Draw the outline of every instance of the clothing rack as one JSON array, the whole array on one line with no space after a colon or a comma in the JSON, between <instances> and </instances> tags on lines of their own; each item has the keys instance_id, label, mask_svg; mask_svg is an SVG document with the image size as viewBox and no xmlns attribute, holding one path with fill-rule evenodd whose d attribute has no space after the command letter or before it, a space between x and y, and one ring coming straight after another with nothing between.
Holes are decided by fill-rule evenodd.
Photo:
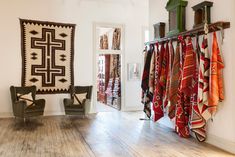
<instances>
[{"instance_id":1,"label":"clothing rack","mask_svg":"<svg viewBox=\"0 0 235 157\"><path fill-rule=\"evenodd\" d=\"M145 45L149 45L157 43L159 43L167 41L176 41L178 38L178 36L184 36L182 37L189 36L195 36L204 34L204 25L203 25L201 26L200 26L196 28L192 29L188 31L182 32L178 34L175 35L162 38L147 42L145 42ZM219 22L212 23L208 25L209 34L211 32L213 32L221 30L223 31L225 29L230 28L230 22L218 21Z\"/></svg>"}]
</instances>

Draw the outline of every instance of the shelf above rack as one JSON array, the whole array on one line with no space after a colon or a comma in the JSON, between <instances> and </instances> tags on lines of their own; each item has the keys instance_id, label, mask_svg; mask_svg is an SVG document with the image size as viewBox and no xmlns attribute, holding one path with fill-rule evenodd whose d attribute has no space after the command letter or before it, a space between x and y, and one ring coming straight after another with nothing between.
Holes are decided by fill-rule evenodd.
<instances>
[{"instance_id":1,"label":"shelf above rack","mask_svg":"<svg viewBox=\"0 0 235 157\"><path fill-rule=\"evenodd\" d=\"M197 27L192 29L188 31L182 32L176 35L164 37L164 38L157 39L149 42L145 42L145 45L156 44L154 43L159 43L171 40L173 41L177 40L178 36L189 36L187 35L193 36L200 35L204 34L204 26L199 26L201 27ZM219 22L212 23L208 25L209 30L209 34L211 32L222 30L225 29L230 28L230 22L218 21Z\"/></svg>"}]
</instances>

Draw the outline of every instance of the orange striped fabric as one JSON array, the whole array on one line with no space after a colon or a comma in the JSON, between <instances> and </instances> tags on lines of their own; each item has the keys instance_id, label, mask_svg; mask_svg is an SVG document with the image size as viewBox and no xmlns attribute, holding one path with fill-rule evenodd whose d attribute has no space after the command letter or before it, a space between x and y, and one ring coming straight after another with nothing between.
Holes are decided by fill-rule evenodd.
<instances>
[{"instance_id":1,"label":"orange striped fabric","mask_svg":"<svg viewBox=\"0 0 235 157\"><path fill-rule=\"evenodd\" d=\"M185 95L190 96L192 88L192 80L196 63L195 57L195 53L193 48L191 38L189 37L188 36L187 41L186 51L184 64L183 66L182 77L180 89Z\"/></svg>"},{"instance_id":2,"label":"orange striped fabric","mask_svg":"<svg viewBox=\"0 0 235 157\"><path fill-rule=\"evenodd\" d=\"M210 82L209 89L209 103L210 109L209 107L209 112L213 115L215 114L218 103L220 101L224 100L223 85L222 72L222 68L223 70L224 66L221 55L220 54L220 50L217 41L217 37L215 32L214 31L213 36L212 53L211 58L210 75L210 79L209 84Z\"/></svg>"}]
</instances>

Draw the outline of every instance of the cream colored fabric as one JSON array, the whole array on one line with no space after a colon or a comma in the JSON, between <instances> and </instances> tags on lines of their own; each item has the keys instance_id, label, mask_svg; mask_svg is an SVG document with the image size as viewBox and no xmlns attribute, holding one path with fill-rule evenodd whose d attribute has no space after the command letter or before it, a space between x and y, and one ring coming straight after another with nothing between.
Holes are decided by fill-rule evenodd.
<instances>
[{"instance_id":1,"label":"cream colored fabric","mask_svg":"<svg viewBox=\"0 0 235 157\"><path fill-rule=\"evenodd\" d=\"M34 104L33 103L32 93L31 92L27 94L23 94L23 95L18 93L17 96L19 101L26 101L27 106Z\"/></svg>"},{"instance_id":2,"label":"cream colored fabric","mask_svg":"<svg viewBox=\"0 0 235 157\"><path fill-rule=\"evenodd\" d=\"M83 102L84 98L85 100L86 98L87 93L82 93L78 94L75 94L74 97L74 104L79 105Z\"/></svg>"}]
</instances>

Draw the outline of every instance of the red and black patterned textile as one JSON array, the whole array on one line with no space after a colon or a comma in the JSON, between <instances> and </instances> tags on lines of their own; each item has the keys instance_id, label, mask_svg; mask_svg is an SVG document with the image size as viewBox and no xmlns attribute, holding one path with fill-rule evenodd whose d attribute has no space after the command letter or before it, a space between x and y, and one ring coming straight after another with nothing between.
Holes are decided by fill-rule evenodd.
<instances>
[{"instance_id":1,"label":"red and black patterned textile","mask_svg":"<svg viewBox=\"0 0 235 157\"><path fill-rule=\"evenodd\" d=\"M149 75L150 65L152 54L152 53L154 50L153 45L151 45L151 49L150 47L149 51L145 51L144 53L146 53L146 58L145 60L143 72L141 85L142 91L142 102L144 105L144 111L149 119L151 116L151 112L150 101L151 103L149 92Z\"/></svg>"},{"instance_id":2,"label":"red and black patterned textile","mask_svg":"<svg viewBox=\"0 0 235 157\"><path fill-rule=\"evenodd\" d=\"M172 72L170 80L169 95L170 105L168 109L168 115L170 119L171 119L175 118L176 112L176 105L178 101L179 97L178 96L180 81L179 82L180 78L180 43L177 43L176 50L175 54L172 68Z\"/></svg>"},{"instance_id":3,"label":"red and black patterned textile","mask_svg":"<svg viewBox=\"0 0 235 157\"><path fill-rule=\"evenodd\" d=\"M175 125L175 129L179 136L186 138L190 136L189 127L188 125L189 119L190 99L182 90L181 92L181 87L184 70L183 71L185 64L185 60L187 52L191 51L191 48L188 47L191 45L187 44L187 47L185 41L181 38L178 39L181 41L181 55L182 57L180 65L181 65L180 76L180 87L178 93L178 101L176 107L176 116ZM186 62L187 64L187 59Z\"/></svg>"},{"instance_id":4,"label":"red and black patterned textile","mask_svg":"<svg viewBox=\"0 0 235 157\"><path fill-rule=\"evenodd\" d=\"M156 121L160 119L160 118L164 116L163 107L163 90L164 90L162 85L164 80L163 75L166 72L163 72L166 65L166 62L165 64L167 58L166 57L166 50L164 46L164 43L161 44L160 52L157 59L156 76L156 86L154 94L153 103L154 115L153 120ZM162 82L161 80L162 78Z\"/></svg>"}]
</instances>

